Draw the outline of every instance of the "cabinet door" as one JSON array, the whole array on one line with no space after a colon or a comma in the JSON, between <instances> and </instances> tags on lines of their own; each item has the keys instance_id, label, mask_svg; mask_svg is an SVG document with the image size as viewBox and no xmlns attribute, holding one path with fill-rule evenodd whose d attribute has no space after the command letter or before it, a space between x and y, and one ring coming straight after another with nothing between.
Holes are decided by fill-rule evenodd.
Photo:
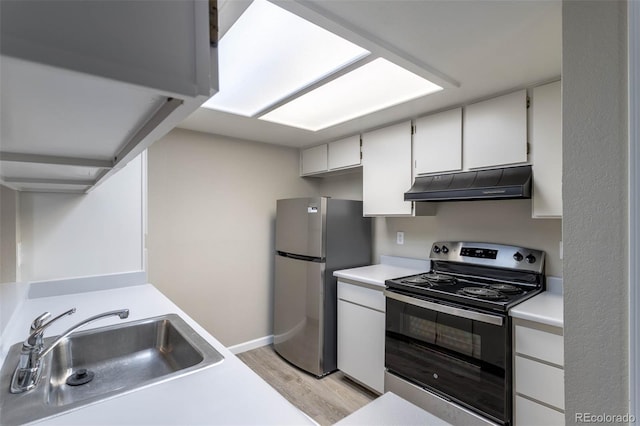
<instances>
[{"instance_id":1,"label":"cabinet door","mask_svg":"<svg viewBox=\"0 0 640 426\"><path fill-rule=\"evenodd\" d=\"M340 299L338 299L338 354L337 358L338 369L347 375L368 387L380 393L384 393L384 349L385 313Z\"/></svg>"},{"instance_id":2,"label":"cabinet door","mask_svg":"<svg viewBox=\"0 0 640 426\"><path fill-rule=\"evenodd\" d=\"M470 169L496 166L527 162L527 123L526 90L521 90L513 93L467 106L464 115L463 157L464 167Z\"/></svg>"},{"instance_id":3,"label":"cabinet door","mask_svg":"<svg viewBox=\"0 0 640 426\"><path fill-rule=\"evenodd\" d=\"M363 210L365 216L412 216L412 202L404 202L404 193L412 186L411 159L411 122L405 122L363 134L362 138L363 164Z\"/></svg>"},{"instance_id":4,"label":"cabinet door","mask_svg":"<svg viewBox=\"0 0 640 426\"><path fill-rule=\"evenodd\" d=\"M322 145L302 150L301 151L301 169L300 174L303 175L313 174L327 171L327 143Z\"/></svg>"},{"instance_id":5,"label":"cabinet door","mask_svg":"<svg viewBox=\"0 0 640 426\"><path fill-rule=\"evenodd\" d=\"M564 370L556 367L519 356L515 356L515 392L519 394L524 395L562 410L564 410Z\"/></svg>"},{"instance_id":6,"label":"cabinet door","mask_svg":"<svg viewBox=\"0 0 640 426\"><path fill-rule=\"evenodd\" d=\"M351 137L332 142L328 144L328 170L359 166L361 163L360 135L356 135Z\"/></svg>"},{"instance_id":7,"label":"cabinet door","mask_svg":"<svg viewBox=\"0 0 640 426\"><path fill-rule=\"evenodd\" d=\"M537 87L532 90L532 144L533 195L532 200L533 217L540 218L560 218L562 214L562 151L561 118L561 82L557 82Z\"/></svg>"},{"instance_id":8,"label":"cabinet door","mask_svg":"<svg viewBox=\"0 0 640 426\"><path fill-rule=\"evenodd\" d=\"M562 329L554 329L558 333L553 333L537 329L518 325L514 325L514 344L516 353L524 355L562 366L564 365L564 340L562 334Z\"/></svg>"},{"instance_id":9,"label":"cabinet door","mask_svg":"<svg viewBox=\"0 0 640 426\"><path fill-rule=\"evenodd\" d=\"M420 118L415 123L415 131L413 138L414 166L416 175L431 173L462 170L462 108L457 108L452 110Z\"/></svg>"},{"instance_id":10,"label":"cabinet door","mask_svg":"<svg viewBox=\"0 0 640 426\"><path fill-rule=\"evenodd\" d=\"M520 396L515 396L515 408L514 413L515 417L514 426L538 426L542 425L551 426L560 426L565 424L564 413L561 412L536 403Z\"/></svg>"}]
</instances>

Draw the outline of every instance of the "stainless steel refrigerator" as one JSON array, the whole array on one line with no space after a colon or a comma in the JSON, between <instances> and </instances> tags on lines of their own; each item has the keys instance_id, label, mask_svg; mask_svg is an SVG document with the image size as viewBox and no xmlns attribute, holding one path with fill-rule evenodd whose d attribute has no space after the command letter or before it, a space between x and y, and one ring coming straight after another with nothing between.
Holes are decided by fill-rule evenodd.
<instances>
[{"instance_id":1,"label":"stainless steel refrigerator","mask_svg":"<svg viewBox=\"0 0 640 426\"><path fill-rule=\"evenodd\" d=\"M294 365L320 378L337 369L337 282L332 273L336 270L371 264L371 223L369 218L363 218L362 201L332 199L325 197L277 200L274 308L274 346L277 353Z\"/></svg>"}]
</instances>

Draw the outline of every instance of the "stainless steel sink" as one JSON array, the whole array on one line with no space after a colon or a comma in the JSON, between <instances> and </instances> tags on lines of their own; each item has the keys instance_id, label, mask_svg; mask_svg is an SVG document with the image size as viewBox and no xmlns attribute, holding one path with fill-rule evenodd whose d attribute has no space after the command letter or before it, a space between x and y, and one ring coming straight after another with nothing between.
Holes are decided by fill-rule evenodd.
<instances>
[{"instance_id":1,"label":"stainless steel sink","mask_svg":"<svg viewBox=\"0 0 640 426\"><path fill-rule=\"evenodd\" d=\"M37 387L25 393L13 394L9 392L12 375L16 365L22 343L11 346L0 375L0 423L5 424L20 424L52 416L147 386L186 375L223 362L223 356L201 337L176 314L162 316L74 333L62 342L44 358L43 374Z\"/></svg>"}]
</instances>

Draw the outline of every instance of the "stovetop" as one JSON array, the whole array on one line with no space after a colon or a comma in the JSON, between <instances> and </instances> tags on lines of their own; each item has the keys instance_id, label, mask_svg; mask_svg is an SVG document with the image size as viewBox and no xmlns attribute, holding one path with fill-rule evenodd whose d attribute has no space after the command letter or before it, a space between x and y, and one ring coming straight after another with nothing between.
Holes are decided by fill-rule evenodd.
<instances>
[{"instance_id":1,"label":"stovetop","mask_svg":"<svg viewBox=\"0 0 640 426\"><path fill-rule=\"evenodd\" d=\"M478 277L460 277L432 271L423 273L389 280L385 283L390 290L396 290L413 295L446 300L464 305L504 312L519 303L543 291L541 287L535 286L486 280Z\"/></svg>"},{"instance_id":2,"label":"stovetop","mask_svg":"<svg viewBox=\"0 0 640 426\"><path fill-rule=\"evenodd\" d=\"M544 271L545 253L539 250L491 243L440 241L433 244L430 253L431 271L415 275L388 280L386 284L389 290L401 292L408 295L446 301L461 305L486 309L505 313L513 306L543 291L545 286Z\"/></svg>"}]
</instances>

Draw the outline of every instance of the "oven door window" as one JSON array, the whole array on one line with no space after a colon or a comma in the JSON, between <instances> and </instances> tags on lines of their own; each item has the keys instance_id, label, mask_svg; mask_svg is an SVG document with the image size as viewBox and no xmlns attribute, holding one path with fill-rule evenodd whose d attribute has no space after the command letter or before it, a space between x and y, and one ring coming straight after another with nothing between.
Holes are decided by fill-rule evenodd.
<instances>
[{"instance_id":1,"label":"oven door window","mask_svg":"<svg viewBox=\"0 0 640 426\"><path fill-rule=\"evenodd\" d=\"M507 382L506 365L510 342L506 324L500 326L419 307L387 298L386 319L385 364L390 371L486 414L500 421L506 421L510 413Z\"/></svg>"}]
</instances>

